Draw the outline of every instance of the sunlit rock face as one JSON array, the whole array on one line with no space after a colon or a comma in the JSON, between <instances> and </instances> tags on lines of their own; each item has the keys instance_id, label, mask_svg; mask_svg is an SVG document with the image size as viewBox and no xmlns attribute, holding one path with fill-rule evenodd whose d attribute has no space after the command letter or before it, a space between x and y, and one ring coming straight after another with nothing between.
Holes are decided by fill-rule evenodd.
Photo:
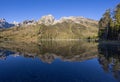
<instances>
[{"instance_id":1,"label":"sunlit rock face","mask_svg":"<svg viewBox=\"0 0 120 82\"><path fill-rule=\"evenodd\" d=\"M83 25L87 26L87 24L92 23L90 24L94 23L92 24L97 24L98 22L94 20L83 17L79 16L78 17L72 16L68 17L64 17L60 18L59 22L58 20L59 23L66 22L71 22L79 24L83 24Z\"/></svg>"},{"instance_id":2,"label":"sunlit rock face","mask_svg":"<svg viewBox=\"0 0 120 82\"><path fill-rule=\"evenodd\" d=\"M4 18L1 18L0 21L0 28L7 28L15 26L14 24L11 24L7 22Z\"/></svg>"},{"instance_id":3,"label":"sunlit rock face","mask_svg":"<svg viewBox=\"0 0 120 82\"><path fill-rule=\"evenodd\" d=\"M55 19L52 15L45 15L47 16L42 16L42 17L38 22L39 24L52 25L54 23Z\"/></svg>"},{"instance_id":4,"label":"sunlit rock face","mask_svg":"<svg viewBox=\"0 0 120 82\"><path fill-rule=\"evenodd\" d=\"M94 24L98 24L98 21L90 19L80 16L75 16L63 17L59 18L61 19L56 20L55 17L50 14L51 15L42 16L40 20L39 19L38 24L43 24L49 26L50 25L54 25L58 23L64 23L62 22L71 23L75 23L80 24L86 26L90 26L91 25L92 26Z\"/></svg>"},{"instance_id":5,"label":"sunlit rock face","mask_svg":"<svg viewBox=\"0 0 120 82\"><path fill-rule=\"evenodd\" d=\"M69 17L62 17L58 20L55 21L54 24L61 23L59 24L64 23L74 24L78 24L88 27L95 27L98 23L98 21L90 19L84 17L78 16L79 17L71 16Z\"/></svg>"}]
</instances>

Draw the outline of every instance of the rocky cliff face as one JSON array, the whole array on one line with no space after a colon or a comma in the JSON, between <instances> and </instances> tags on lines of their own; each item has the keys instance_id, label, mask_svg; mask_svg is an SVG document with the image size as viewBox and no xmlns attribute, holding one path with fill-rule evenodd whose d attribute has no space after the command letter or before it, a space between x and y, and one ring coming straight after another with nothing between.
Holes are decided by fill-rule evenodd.
<instances>
[{"instance_id":1,"label":"rocky cliff face","mask_svg":"<svg viewBox=\"0 0 120 82\"><path fill-rule=\"evenodd\" d=\"M79 17L72 16L68 17L63 17L59 19L61 20L57 20L59 21L55 23L62 23L64 22L71 23L69 22L79 24L86 26L93 25L93 24L97 24L98 22L98 21L90 19L83 17Z\"/></svg>"},{"instance_id":2,"label":"rocky cliff face","mask_svg":"<svg viewBox=\"0 0 120 82\"><path fill-rule=\"evenodd\" d=\"M98 21L90 19L83 17L77 17L73 16L67 17L62 17L58 20L56 20L54 16L50 15L45 15L47 16L42 16L42 17L38 22L39 24L43 24L49 26L50 25L54 25L58 23L63 23L64 22L71 23L75 23L80 24L85 26L94 25L92 24L97 24L98 22Z\"/></svg>"},{"instance_id":3,"label":"rocky cliff face","mask_svg":"<svg viewBox=\"0 0 120 82\"><path fill-rule=\"evenodd\" d=\"M45 15L47 16L42 16L42 18L37 22L40 24L50 25L54 24L55 20L55 18L51 15Z\"/></svg>"},{"instance_id":4,"label":"rocky cliff face","mask_svg":"<svg viewBox=\"0 0 120 82\"><path fill-rule=\"evenodd\" d=\"M15 26L14 24L11 24L7 22L6 21L3 17L1 20L0 18L0 28L7 28Z\"/></svg>"}]
</instances>

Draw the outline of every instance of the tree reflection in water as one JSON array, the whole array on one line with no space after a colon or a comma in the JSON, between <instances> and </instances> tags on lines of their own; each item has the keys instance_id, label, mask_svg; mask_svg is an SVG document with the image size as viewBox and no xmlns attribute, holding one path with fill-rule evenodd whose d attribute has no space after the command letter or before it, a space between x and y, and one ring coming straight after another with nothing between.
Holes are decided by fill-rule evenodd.
<instances>
[{"instance_id":1,"label":"tree reflection in water","mask_svg":"<svg viewBox=\"0 0 120 82\"><path fill-rule=\"evenodd\" d=\"M120 44L114 44L104 43L100 43L98 46L99 53L98 57L100 58L98 59L100 64L101 64L103 69L104 69L104 71L108 73L112 73L114 77L120 81Z\"/></svg>"}]
</instances>

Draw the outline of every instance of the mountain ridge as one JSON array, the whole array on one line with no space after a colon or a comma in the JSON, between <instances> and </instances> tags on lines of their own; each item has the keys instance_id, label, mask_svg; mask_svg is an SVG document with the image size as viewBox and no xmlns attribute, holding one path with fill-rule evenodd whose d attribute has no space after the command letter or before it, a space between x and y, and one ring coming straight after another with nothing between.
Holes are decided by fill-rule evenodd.
<instances>
[{"instance_id":1,"label":"mountain ridge","mask_svg":"<svg viewBox=\"0 0 120 82\"><path fill-rule=\"evenodd\" d=\"M0 19L0 28L7 28L16 26L20 26L25 24L28 25L32 25L36 23L41 24L48 25L46 26L53 25L54 25L58 23L69 22L79 23L77 24L81 23L79 24L85 23L83 24L87 23L85 22L96 23L97 25L98 21L93 19L82 17L84 16L67 16L69 17L65 16L60 18L61 19L56 19L53 15L49 14L47 15L45 15L41 17L38 21L34 20L25 20L22 22L16 22L14 21L13 23L9 23L3 18ZM7 26L7 24L11 25L12 26Z\"/></svg>"},{"instance_id":2,"label":"mountain ridge","mask_svg":"<svg viewBox=\"0 0 120 82\"><path fill-rule=\"evenodd\" d=\"M9 23L3 18L1 18L0 21L0 28L9 28L15 26L14 24L10 23Z\"/></svg>"},{"instance_id":3,"label":"mountain ridge","mask_svg":"<svg viewBox=\"0 0 120 82\"><path fill-rule=\"evenodd\" d=\"M54 25L58 23L67 22L72 21L70 22L79 23L84 23L84 21L94 23L98 23L98 21L91 19L80 16L72 16L66 17L62 17L59 19L58 20L56 19L55 18L53 15L49 14L49 15L42 16L40 20L38 20L38 23L41 24L50 25ZM46 23L46 21L47 21L47 22Z\"/></svg>"},{"instance_id":4,"label":"mountain ridge","mask_svg":"<svg viewBox=\"0 0 120 82\"><path fill-rule=\"evenodd\" d=\"M63 17L58 20L57 20L51 15L45 15L47 16L43 16L39 19L41 20L36 21L32 20L26 20L21 23L18 24L11 28L5 29L0 31L0 39L12 41L29 42L39 42L39 40L46 39L52 39L50 40L57 39L80 39L95 38L97 37L98 29L98 21L97 21L90 19L82 17L73 17L75 16L69 17Z\"/></svg>"}]
</instances>

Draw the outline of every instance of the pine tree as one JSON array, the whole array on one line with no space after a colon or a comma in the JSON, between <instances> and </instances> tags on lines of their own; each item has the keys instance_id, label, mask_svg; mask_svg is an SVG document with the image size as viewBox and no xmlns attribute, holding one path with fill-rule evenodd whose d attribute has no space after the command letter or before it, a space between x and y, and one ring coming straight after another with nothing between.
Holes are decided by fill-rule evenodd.
<instances>
[{"instance_id":1,"label":"pine tree","mask_svg":"<svg viewBox=\"0 0 120 82\"><path fill-rule=\"evenodd\" d=\"M115 17L115 31L116 37L115 35L116 39L120 39L120 5L119 3L116 7L115 12L114 19Z\"/></svg>"},{"instance_id":2,"label":"pine tree","mask_svg":"<svg viewBox=\"0 0 120 82\"><path fill-rule=\"evenodd\" d=\"M109 35L108 32L109 34L110 27L110 23L112 19L111 20L110 10L111 9L107 10L106 11L101 19L100 18L99 25L99 35L100 39L107 39Z\"/></svg>"},{"instance_id":3,"label":"pine tree","mask_svg":"<svg viewBox=\"0 0 120 82\"><path fill-rule=\"evenodd\" d=\"M110 21L110 25L109 34L109 39L112 40L113 40L115 35L114 30L115 30L114 26L114 22L112 18Z\"/></svg>"},{"instance_id":4,"label":"pine tree","mask_svg":"<svg viewBox=\"0 0 120 82\"><path fill-rule=\"evenodd\" d=\"M120 40L120 2L116 7L114 13L112 14L110 12L110 10L107 10L104 14L102 18L100 19L99 24L99 37L100 39L113 40ZM112 16L113 14L112 18L111 19L111 14Z\"/></svg>"}]
</instances>

